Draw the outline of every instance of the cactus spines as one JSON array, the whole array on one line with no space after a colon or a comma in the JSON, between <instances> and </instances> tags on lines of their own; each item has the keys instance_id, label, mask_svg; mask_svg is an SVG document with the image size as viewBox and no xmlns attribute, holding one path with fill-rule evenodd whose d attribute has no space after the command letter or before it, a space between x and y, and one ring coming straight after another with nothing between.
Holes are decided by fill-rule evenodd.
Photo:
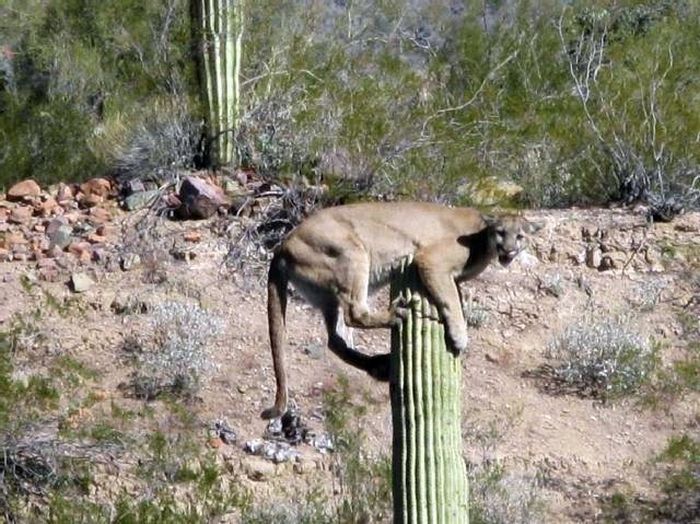
<instances>
[{"instance_id":1,"label":"cactus spines","mask_svg":"<svg viewBox=\"0 0 700 524\"><path fill-rule=\"evenodd\" d=\"M462 455L460 409L461 364L458 357L448 350L445 341L445 331L436 307L430 300L410 259L406 259L392 277L391 294L392 300L400 298L410 311L392 333L391 395L393 430L393 469L394 522L403 524L468 523L468 490L465 465Z\"/></svg>"},{"instance_id":2,"label":"cactus spines","mask_svg":"<svg viewBox=\"0 0 700 524\"><path fill-rule=\"evenodd\" d=\"M242 18L243 0L192 0L193 18L199 37L200 88L206 111L208 153L211 163L216 166L233 163L235 153L234 134L239 113L240 71L243 28Z\"/></svg>"}]
</instances>

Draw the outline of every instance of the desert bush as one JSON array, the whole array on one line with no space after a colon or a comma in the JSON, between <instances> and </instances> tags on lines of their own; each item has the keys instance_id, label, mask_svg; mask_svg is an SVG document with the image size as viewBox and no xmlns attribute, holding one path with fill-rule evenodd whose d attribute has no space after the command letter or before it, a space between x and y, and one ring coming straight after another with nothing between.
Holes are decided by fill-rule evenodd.
<instances>
[{"instance_id":1,"label":"desert bush","mask_svg":"<svg viewBox=\"0 0 700 524\"><path fill-rule=\"evenodd\" d=\"M100 139L106 130L112 130L124 116L155 107L159 98L184 93L192 80L194 67L187 58L189 37L187 3L183 0L170 0L164 2L73 0L51 0L47 2L11 0L0 5L0 108L0 185L8 185L21 178L32 177L44 183L66 180L78 180L109 171L111 158ZM118 151L124 144L115 144Z\"/></svg>"},{"instance_id":2,"label":"desert bush","mask_svg":"<svg viewBox=\"0 0 700 524\"><path fill-rule=\"evenodd\" d=\"M202 124L194 119L185 99L175 97L172 101L154 102L153 106L140 114L125 118L125 122L116 121L109 136L103 137L99 146L109 158L108 162L111 172L118 182L123 183L134 178L161 184L172 180L183 171L194 167L198 152L202 129Z\"/></svg>"},{"instance_id":3,"label":"desert bush","mask_svg":"<svg viewBox=\"0 0 700 524\"><path fill-rule=\"evenodd\" d=\"M134 385L137 395L152 398L165 391L184 396L194 395L216 366L211 358L209 346L222 332L224 327L223 321L219 318L196 305L173 302L164 302L154 306L150 313L148 335L141 335L143 351L138 357L138 369L134 378Z\"/></svg>"},{"instance_id":4,"label":"desert bush","mask_svg":"<svg viewBox=\"0 0 700 524\"><path fill-rule=\"evenodd\" d=\"M327 498L314 492L305 496L304 502L300 504L295 504L281 501L261 506L252 506L243 512L241 520L242 524L267 524L272 522L282 524L323 524L333 521L328 511L328 502Z\"/></svg>"},{"instance_id":5,"label":"desert bush","mask_svg":"<svg viewBox=\"0 0 700 524\"><path fill-rule=\"evenodd\" d=\"M350 523L382 521L392 514L391 502L392 498L391 458L387 456L370 456L365 449L365 438L360 420L367 408L362 405L354 405L350 399L349 383L346 377L341 377L336 390L328 392L324 398L324 411L326 415L326 426L333 439L335 452L334 469L336 486L339 494L338 499L334 500L332 509L329 515L333 521Z\"/></svg>"},{"instance_id":6,"label":"desert bush","mask_svg":"<svg viewBox=\"0 0 700 524\"><path fill-rule=\"evenodd\" d=\"M467 298L463 305L463 313L467 326L478 329L478 328L482 327L488 318L488 311L480 304L474 300L471 292L469 292Z\"/></svg>"},{"instance_id":7,"label":"desert bush","mask_svg":"<svg viewBox=\"0 0 700 524\"><path fill-rule=\"evenodd\" d=\"M694 92L700 19L697 2L623 0L610 7L594 0L563 4L559 2L408 3L404 0L313 3L263 0L246 4L246 25L256 30L244 33L240 125L236 135L239 163L285 186L325 183L332 202L369 198L412 198L461 204L480 203L470 188L493 178L514 181L523 187L522 204L548 207L644 199L663 212L693 207L700 201L700 173L694 139L700 119ZM197 156L196 128L203 112L196 104L171 119L143 121L133 115L154 110L165 97L184 101L196 93L187 1L9 0L0 7L0 135L0 183L6 185L19 177L77 178L112 169L137 176L188 164Z\"/></svg>"},{"instance_id":8,"label":"desert bush","mask_svg":"<svg viewBox=\"0 0 700 524\"><path fill-rule=\"evenodd\" d=\"M604 396L631 393L649 379L658 362L656 347L633 327L627 319L619 317L599 319L586 318L570 326L550 342L546 352L546 356L557 361L554 370L557 377L580 391Z\"/></svg>"},{"instance_id":9,"label":"desert bush","mask_svg":"<svg viewBox=\"0 0 700 524\"><path fill-rule=\"evenodd\" d=\"M541 499L540 487L536 478L525 474L510 472L500 463L492 461L476 465L468 465L470 522L478 524L533 524L542 521L544 504Z\"/></svg>"}]
</instances>

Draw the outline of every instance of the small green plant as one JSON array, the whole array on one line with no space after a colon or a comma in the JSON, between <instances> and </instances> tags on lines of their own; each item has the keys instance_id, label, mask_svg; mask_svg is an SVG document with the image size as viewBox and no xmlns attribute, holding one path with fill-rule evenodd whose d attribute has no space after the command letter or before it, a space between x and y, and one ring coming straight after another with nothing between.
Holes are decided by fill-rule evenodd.
<instances>
[{"instance_id":1,"label":"small green plant","mask_svg":"<svg viewBox=\"0 0 700 524\"><path fill-rule=\"evenodd\" d=\"M306 495L303 504L294 504L287 502L281 502L267 504L260 507L252 507L242 515L242 524L267 524L271 523L282 524L324 524L333 521L330 516L328 510L329 503L327 497L314 489Z\"/></svg>"},{"instance_id":2,"label":"small green plant","mask_svg":"<svg viewBox=\"0 0 700 524\"><path fill-rule=\"evenodd\" d=\"M633 305L640 310L644 312L652 311L659 302L663 291L668 285L668 283L662 279L655 279L653 280L646 280L642 282L634 289L634 293L631 300Z\"/></svg>"},{"instance_id":3,"label":"small green plant","mask_svg":"<svg viewBox=\"0 0 700 524\"><path fill-rule=\"evenodd\" d=\"M632 393L650 378L658 363L657 347L631 327L628 320L621 317L600 319L587 318L572 325L550 342L545 355L556 361L554 372L558 378L573 387L580 393L604 397Z\"/></svg>"},{"instance_id":4,"label":"small green plant","mask_svg":"<svg viewBox=\"0 0 700 524\"><path fill-rule=\"evenodd\" d=\"M465 320L468 327L478 329L483 326L488 318L488 312L484 307L474 300L471 291L468 295L467 299L463 305L463 311Z\"/></svg>"},{"instance_id":5,"label":"small green plant","mask_svg":"<svg viewBox=\"0 0 700 524\"><path fill-rule=\"evenodd\" d=\"M197 392L202 383L216 367L210 357L208 345L222 333L224 325L222 320L196 305L185 304L176 302L166 302L154 306L151 311L149 338L142 337L142 346L144 350L138 357L138 369L134 379L134 387L137 395L151 399L165 392L169 392L177 396L191 396Z\"/></svg>"},{"instance_id":6,"label":"small green plant","mask_svg":"<svg viewBox=\"0 0 700 524\"><path fill-rule=\"evenodd\" d=\"M360 418L366 413L365 405L354 405L351 398L347 377L341 376L338 382L338 388L327 393L324 398L324 411L326 415L326 426L333 438L336 452L335 469L341 499L336 504L333 513L329 513L329 519L339 522L371 522L380 520L391 514L391 461L389 456L371 457L365 453L365 441Z\"/></svg>"},{"instance_id":7,"label":"small green plant","mask_svg":"<svg viewBox=\"0 0 700 524\"><path fill-rule=\"evenodd\" d=\"M544 505L541 499L540 488L536 477L524 474L509 472L499 461L487 461L478 466L473 465L468 466L469 487L469 522L473 524L534 524L542 521Z\"/></svg>"}]
</instances>

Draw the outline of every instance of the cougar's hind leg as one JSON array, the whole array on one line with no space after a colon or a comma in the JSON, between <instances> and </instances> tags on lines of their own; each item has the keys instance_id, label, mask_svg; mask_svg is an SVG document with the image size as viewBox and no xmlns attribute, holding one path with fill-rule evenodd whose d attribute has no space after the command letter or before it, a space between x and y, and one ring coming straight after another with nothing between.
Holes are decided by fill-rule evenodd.
<instances>
[{"instance_id":1,"label":"cougar's hind leg","mask_svg":"<svg viewBox=\"0 0 700 524\"><path fill-rule=\"evenodd\" d=\"M351 336L351 330L345 326L342 309L336 304L329 304L324 310L324 318L328 334L328 346L330 350L346 363L351 365L367 373L374 378L381 381L389 381L389 363L390 359L389 354L374 355L370 356L360 352L353 348L352 344L352 340L348 340L348 331Z\"/></svg>"}]
</instances>

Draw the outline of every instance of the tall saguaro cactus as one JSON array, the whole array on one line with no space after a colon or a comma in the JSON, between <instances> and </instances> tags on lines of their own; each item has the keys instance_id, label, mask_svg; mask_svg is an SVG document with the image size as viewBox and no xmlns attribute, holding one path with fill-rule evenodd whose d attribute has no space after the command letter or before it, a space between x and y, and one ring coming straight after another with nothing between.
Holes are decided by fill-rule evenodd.
<instances>
[{"instance_id":1,"label":"tall saguaro cactus","mask_svg":"<svg viewBox=\"0 0 700 524\"><path fill-rule=\"evenodd\" d=\"M392 300L401 297L408 306L409 314L392 333L391 397L393 426L393 469L394 522L405 524L468 523L468 487L462 451L460 400L461 368L459 358L447 350L445 342L445 328L439 319L436 307L431 302L421 283L415 267L407 260L393 276L391 290Z\"/></svg>"},{"instance_id":2,"label":"tall saguaro cactus","mask_svg":"<svg viewBox=\"0 0 700 524\"><path fill-rule=\"evenodd\" d=\"M200 85L201 96L206 109L208 154L210 162L215 166L233 163L235 152L234 136L239 114L240 84L239 80L242 50L244 0L191 0L193 25L197 41Z\"/></svg>"}]
</instances>

